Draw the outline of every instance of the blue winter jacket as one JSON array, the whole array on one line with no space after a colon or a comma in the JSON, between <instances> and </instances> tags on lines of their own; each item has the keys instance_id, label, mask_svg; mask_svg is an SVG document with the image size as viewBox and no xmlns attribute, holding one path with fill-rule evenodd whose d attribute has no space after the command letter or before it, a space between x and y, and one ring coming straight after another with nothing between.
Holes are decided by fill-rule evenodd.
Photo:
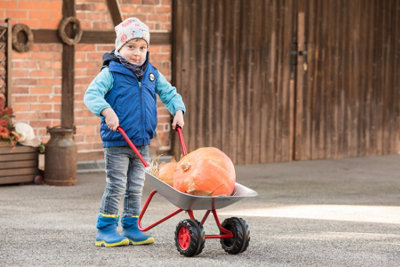
<instances>
[{"instance_id":1,"label":"blue winter jacket","mask_svg":"<svg viewBox=\"0 0 400 267\"><path fill-rule=\"evenodd\" d=\"M119 132L114 132L109 129L105 123L105 119L100 112L106 108L111 107L117 114L121 126L136 146L149 145L154 135L157 123L157 93L161 100L172 115L179 110L185 111L185 107L181 97L176 91L176 88L172 86L158 70L149 63L140 83L134 73L119 62L111 61L108 68L104 67L91 83L85 93L84 102L90 111L101 118L101 125L100 132L103 143L103 147L126 146L127 144Z\"/></svg>"}]
</instances>

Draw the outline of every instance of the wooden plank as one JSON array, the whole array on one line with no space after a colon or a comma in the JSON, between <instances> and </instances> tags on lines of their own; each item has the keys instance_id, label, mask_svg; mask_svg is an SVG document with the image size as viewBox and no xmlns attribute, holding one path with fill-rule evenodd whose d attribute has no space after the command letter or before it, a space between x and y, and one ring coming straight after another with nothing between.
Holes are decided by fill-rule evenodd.
<instances>
[{"instance_id":1,"label":"wooden plank","mask_svg":"<svg viewBox=\"0 0 400 267\"><path fill-rule=\"evenodd\" d=\"M84 29L81 39L79 43L86 44L113 44L115 41L115 30L95 30L85 31ZM32 29L33 34L35 43L61 43L62 41L58 34L58 30L48 29ZM172 42L172 36L170 32L151 32L151 45L170 45Z\"/></svg>"},{"instance_id":2,"label":"wooden plank","mask_svg":"<svg viewBox=\"0 0 400 267\"><path fill-rule=\"evenodd\" d=\"M222 123L221 128L221 140L222 150L231 158L233 157L230 140L233 131L232 126L232 120L229 119L232 113L232 109L228 99L230 98L231 94L229 84L230 79L229 78L230 73L228 68L231 64L231 58L229 53L230 49L225 49L230 46L230 38L226 37L230 35L225 33L230 32L232 12L231 5L225 5L225 1L218 1L217 14L218 18L219 37L218 42L219 40L218 63L222 68L220 80L220 84L222 97L221 115L220 113Z\"/></svg>"},{"instance_id":3,"label":"wooden plank","mask_svg":"<svg viewBox=\"0 0 400 267\"><path fill-rule=\"evenodd\" d=\"M26 146L18 146L20 145L13 147L14 146L10 146L6 145L8 146L0 146L0 155L5 154L5 155L9 154L26 153L37 153L37 148Z\"/></svg>"},{"instance_id":4,"label":"wooden plank","mask_svg":"<svg viewBox=\"0 0 400 267\"><path fill-rule=\"evenodd\" d=\"M229 137L229 142L231 147L230 152L231 158L235 163L239 163L239 155L238 151L242 149L238 144L238 138L237 140L238 130L238 121L239 111L237 107L238 96L237 92L238 92L238 63L239 54L238 56L240 38L238 33L240 29L240 23L238 19L240 15L240 2L236 1L232 7L232 14L230 18L229 24L232 25L224 34L225 38L228 38L229 40L228 52L231 59L229 62L228 69L230 74L229 79L229 93L228 104L231 108L230 109L230 118L228 122L231 124L231 131ZM225 6L229 5L229 3L225 3Z\"/></svg>"},{"instance_id":5,"label":"wooden plank","mask_svg":"<svg viewBox=\"0 0 400 267\"><path fill-rule=\"evenodd\" d=\"M75 82L74 78L75 46L71 46L64 44L62 54L62 92L61 115L61 127L68 129L72 129L74 126L74 82Z\"/></svg>"},{"instance_id":6,"label":"wooden plank","mask_svg":"<svg viewBox=\"0 0 400 267\"><path fill-rule=\"evenodd\" d=\"M22 153L20 154L16 154L0 155L0 161L8 162L12 161L27 160L33 160L37 159L37 154L35 153Z\"/></svg>"},{"instance_id":7,"label":"wooden plank","mask_svg":"<svg viewBox=\"0 0 400 267\"><path fill-rule=\"evenodd\" d=\"M24 183L28 183L33 182L33 180L35 175L17 175L19 176L14 176L0 177L0 184L11 184Z\"/></svg>"},{"instance_id":8,"label":"wooden plank","mask_svg":"<svg viewBox=\"0 0 400 267\"><path fill-rule=\"evenodd\" d=\"M398 78L396 74L399 47L398 34L398 4L391 0L385 2L356 0L352 1L268 1L205 1L194 0L182 2L174 1L179 16L175 16L174 27L180 30L174 41L180 49L174 49L174 57L180 58L175 70L177 86L185 88L188 110L189 143L191 147L210 145L225 148L235 163L251 163L345 157L396 152L399 146L399 108L395 103L399 102ZM298 51L307 51L308 55L298 55L295 75L290 73L289 53L293 34L297 36ZM208 9L208 20L201 19L197 16L203 14ZM208 38L203 37L206 30Z\"/></svg>"},{"instance_id":9,"label":"wooden plank","mask_svg":"<svg viewBox=\"0 0 400 267\"><path fill-rule=\"evenodd\" d=\"M6 106L11 107L12 107L12 56L12 22L11 18L6 20L7 24L7 41L6 56L7 60L6 65L6 70L7 74L6 79Z\"/></svg>"},{"instance_id":10,"label":"wooden plank","mask_svg":"<svg viewBox=\"0 0 400 267\"><path fill-rule=\"evenodd\" d=\"M37 167L37 161L35 160L22 160L18 161L0 161L0 170L3 169L12 169L16 168L33 167Z\"/></svg>"},{"instance_id":11,"label":"wooden plank","mask_svg":"<svg viewBox=\"0 0 400 267\"><path fill-rule=\"evenodd\" d=\"M122 16L118 2L118 0L106 0L107 6L113 22L114 26L116 26L122 22L123 20Z\"/></svg>"},{"instance_id":12,"label":"wooden plank","mask_svg":"<svg viewBox=\"0 0 400 267\"><path fill-rule=\"evenodd\" d=\"M35 175L37 172L37 168L20 168L16 169L0 169L0 180L1 178L1 177L5 177L23 175Z\"/></svg>"},{"instance_id":13,"label":"wooden plank","mask_svg":"<svg viewBox=\"0 0 400 267\"><path fill-rule=\"evenodd\" d=\"M45 43L61 43L62 41L58 34L58 30L50 29L32 29L32 31L34 38L34 43L40 43L38 44Z\"/></svg>"},{"instance_id":14,"label":"wooden plank","mask_svg":"<svg viewBox=\"0 0 400 267\"><path fill-rule=\"evenodd\" d=\"M71 46L63 43L62 60L62 75L61 90L62 94L61 107L61 127L68 129L72 129L74 126L74 84L75 80L74 76L75 48L74 44ZM76 15L75 8L75 0L63 0L62 9L62 14L64 18Z\"/></svg>"},{"instance_id":15,"label":"wooden plank","mask_svg":"<svg viewBox=\"0 0 400 267\"><path fill-rule=\"evenodd\" d=\"M65 17L76 16L75 7L75 0L63 0L62 5L62 13L63 17Z\"/></svg>"}]
</instances>

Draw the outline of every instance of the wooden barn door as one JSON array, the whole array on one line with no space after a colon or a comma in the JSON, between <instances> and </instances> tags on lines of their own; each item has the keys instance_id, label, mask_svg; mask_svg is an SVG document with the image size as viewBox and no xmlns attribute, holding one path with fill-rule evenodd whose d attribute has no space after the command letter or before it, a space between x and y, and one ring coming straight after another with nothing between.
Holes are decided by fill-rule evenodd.
<instances>
[{"instance_id":1,"label":"wooden barn door","mask_svg":"<svg viewBox=\"0 0 400 267\"><path fill-rule=\"evenodd\" d=\"M175 0L173 8L173 81L183 96L187 106L186 125L184 132L189 151L205 146L215 146L227 153L236 164L242 164L388 154L400 152L400 0L325 0L195 0L179 1ZM176 155L179 149L175 146Z\"/></svg>"},{"instance_id":2,"label":"wooden barn door","mask_svg":"<svg viewBox=\"0 0 400 267\"><path fill-rule=\"evenodd\" d=\"M329 0L325 1L313 0L301 0L298 7L298 59L296 83L296 114L295 160L301 160L389 154L400 152L400 11L400 1L394 0L377 1L373 0Z\"/></svg>"},{"instance_id":3,"label":"wooden barn door","mask_svg":"<svg viewBox=\"0 0 400 267\"><path fill-rule=\"evenodd\" d=\"M189 151L205 146L218 147L230 156L235 163L241 164L291 160L294 134L293 124L294 116L294 83L290 81L291 70L290 55L296 19L293 4L296 0L272 0L268 1L262 0L210 0L204 1L192 0L190 1L174 1L173 13L174 25L173 73L174 77L173 81L183 96L187 107L185 118L186 125L184 129L185 139Z\"/></svg>"}]
</instances>

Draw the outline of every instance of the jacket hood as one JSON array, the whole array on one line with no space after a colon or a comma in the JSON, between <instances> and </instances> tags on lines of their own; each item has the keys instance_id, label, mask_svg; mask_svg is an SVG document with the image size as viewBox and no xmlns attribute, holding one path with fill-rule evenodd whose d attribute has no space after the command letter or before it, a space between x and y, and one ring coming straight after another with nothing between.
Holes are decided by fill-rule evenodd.
<instances>
[{"instance_id":1,"label":"jacket hood","mask_svg":"<svg viewBox=\"0 0 400 267\"><path fill-rule=\"evenodd\" d=\"M110 52L104 53L102 58L103 60L103 64L102 68L106 67L104 66L109 66L110 62L113 61L120 62L120 60L116 57L114 53L115 49Z\"/></svg>"}]
</instances>

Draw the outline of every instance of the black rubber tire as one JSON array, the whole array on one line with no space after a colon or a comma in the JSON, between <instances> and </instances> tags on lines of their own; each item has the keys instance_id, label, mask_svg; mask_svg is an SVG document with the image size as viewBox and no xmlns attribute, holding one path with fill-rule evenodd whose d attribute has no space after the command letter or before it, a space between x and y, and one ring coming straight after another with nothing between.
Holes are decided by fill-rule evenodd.
<instances>
[{"instance_id":1,"label":"black rubber tire","mask_svg":"<svg viewBox=\"0 0 400 267\"><path fill-rule=\"evenodd\" d=\"M190 257L200 254L204 247L205 241L205 234L203 228L197 221L191 219L187 219L178 223L175 233L175 244L180 254L185 256Z\"/></svg>"},{"instance_id":2,"label":"black rubber tire","mask_svg":"<svg viewBox=\"0 0 400 267\"><path fill-rule=\"evenodd\" d=\"M224 228L232 232L233 238L225 238L220 239L220 244L221 242L222 247L227 253L232 254L236 254L244 252L247 248L249 244L250 238L250 232L247 225L246 221L241 218L231 217L232 218L225 219L221 225ZM223 232L219 233L223 235Z\"/></svg>"}]
</instances>

